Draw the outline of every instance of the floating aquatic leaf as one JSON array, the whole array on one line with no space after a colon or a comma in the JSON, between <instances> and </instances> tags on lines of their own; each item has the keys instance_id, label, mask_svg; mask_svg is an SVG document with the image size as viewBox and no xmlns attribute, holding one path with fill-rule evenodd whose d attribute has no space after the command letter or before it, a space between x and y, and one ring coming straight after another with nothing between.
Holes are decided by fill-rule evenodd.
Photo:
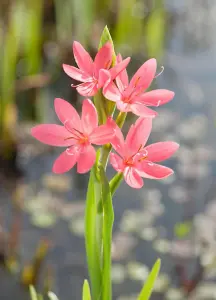
<instances>
[{"instance_id":1,"label":"floating aquatic leaf","mask_svg":"<svg viewBox=\"0 0 216 300\"><path fill-rule=\"evenodd\" d=\"M170 283L170 278L167 274L163 273L159 274L155 282L154 287L154 291L160 293L164 293L167 289Z\"/></svg>"},{"instance_id":2,"label":"floating aquatic leaf","mask_svg":"<svg viewBox=\"0 0 216 300\"><path fill-rule=\"evenodd\" d=\"M127 266L128 272L129 277L134 280L143 281L141 282L145 281L148 276L149 270L147 266L138 262L129 262Z\"/></svg>"},{"instance_id":3,"label":"floating aquatic leaf","mask_svg":"<svg viewBox=\"0 0 216 300\"><path fill-rule=\"evenodd\" d=\"M157 232L156 228L152 227L148 227L144 228L141 230L139 234L141 238L147 241L151 241L155 239L157 236Z\"/></svg>"},{"instance_id":4,"label":"floating aquatic leaf","mask_svg":"<svg viewBox=\"0 0 216 300\"><path fill-rule=\"evenodd\" d=\"M179 238L184 238L191 232L192 226L192 222L188 221L185 222L179 223L177 223L175 224L174 229L175 235Z\"/></svg>"},{"instance_id":5,"label":"floating aquatic leaf","mask_svg":"<svg viewBox=\"0 0 216 300\"><path fill-rule=\"evenodd\" d=\"M123 282L125 279L126 275L126 271L124 266L120 264L113 264L112 267L112 280L114 284L119 284L123 283Z\"/></svg>"},{"instance_id":6,"label":"floating aquatic leaf","mask_svg":"<svg viewBox=\"0 0 216 300\"><path fill-rule=\"evenodd\" d=\"M132 211L125 211L125 212L120 223L120 229L124 232L135 232L139 230L139 229L149 225L153 223L154 219L153 215L147 212L135 211L136 210Z\"/></svg>"},{"instance_id":7,"label":"floating aquatic leaf","mask_svg":"<svg viewBox=\"0 0 216 300\"><path fill-rule=\"evenodd\" d=\"M38 214L33 214L30 219L31 222L34 226L42 228L49 228L55 225L57 221L57 217L55 215L47 213L42 213Z\"/></svg>"},{"instance_id":8,"label":"floating aquatic leaf","mask_svg":"<svg viewBox=\"0 0 216 300\"><path fill-rule=\"evenodd\" d=\"M128 233L118 232L119 233L115 233L113 237L112 252L112 257L114 260L118 260L122 259L127 258L130 252L137 244L137 238L136 238L129 234Z\"/></svg>"},{"instance_id":9,"label":"floating aquatic leaf","mask_svg":"<svg viewBox=\"0 0 216 300\"><path fill-rule=\"evenodd\" d=\"M80 216L82 217L76 218L70 222L69 228L75 235L80 236L84 236L85 225L84 222L84 216Z\"/></svg>"},{"instance_id":10,"label":"floating aquatic leaf","mask_svg":"<svg viewBox=\"0 0 216 300\"><path fill-rule=\"evenodd\" d=\"M182 290L180 289L175 288L171 288L167 291L166 296L166 298L164 299L169 300L179 300L186 299L184 294Z\"/></svg>"},{"instance_id":11,"label":"floating aquatic leaf","mask_svg":"<svg viewBox=\"0 0 216 300\"><path fill-rule=\"evenodd\" d=\"M72 188L71 179L69 176L63 175L47 174L42 177L42 182L45 187L53 191L60 192L65 192L69 191Z\"/></svg>"},{"instance_id":12,"label":"floating aquatic leaf","mask_svg":"<svg viewBox=\"0 0 216 300\"><path fill-rule=\"evenodd\" d=\"M170 251L171 247L170 241L166 239L157 239L159 240L155 240L153 243L153 248L160 253L166 254Z\"/></svg>"}]
</instances>

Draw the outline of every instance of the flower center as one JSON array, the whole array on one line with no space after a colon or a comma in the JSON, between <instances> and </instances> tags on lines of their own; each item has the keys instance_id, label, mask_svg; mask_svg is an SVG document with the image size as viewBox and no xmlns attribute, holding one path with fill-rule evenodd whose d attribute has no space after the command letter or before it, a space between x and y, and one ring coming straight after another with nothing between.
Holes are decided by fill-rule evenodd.
<instances>
[{"instance_id":1,"label":"flower center","mask_svg":"<svg viewBox=\"0 0 216 300\"><path fill-rule=\"evenodd\" d=\"M125 165L129 167L132 167L133 166L135 162L140 162L148 158L148 152L144 149L142 149L142 145L140 145L140 146L136 152L131 156L130 157L125 159L124 162Z\"/></svg>"},{"instance_id":2,"label":"flower center","mask_svg":"<svg viewBox=\"0 0 216 300\"><path fill-rule=\"evenodd\" d=\"M67 138L64 139L66 140L73 139L77 141L78 144L84 145L89 143L89 139L88 135L87 135L75 128L67 128L67 126L65 123L65 128L69 131L70 131L72 135Z\"/></svg>"}]
</instances>

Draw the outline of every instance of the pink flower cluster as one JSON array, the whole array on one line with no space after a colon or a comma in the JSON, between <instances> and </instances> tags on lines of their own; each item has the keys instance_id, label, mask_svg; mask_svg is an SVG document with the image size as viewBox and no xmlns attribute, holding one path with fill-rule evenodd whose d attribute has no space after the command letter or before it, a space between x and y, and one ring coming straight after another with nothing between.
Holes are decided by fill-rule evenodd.
<instances>
[{"instance_id":1,"label":"pink flower cluster","mask_svg":"<svg viewBox=\"0 0 216 300\"><path fill-rule=\"evenodd\" d=\"M151 59L143 64L129 81L126 68L131 58L122 59L121 55L117 55L117 63L111 68L113 51L111 43L106 43L97 53L94 61L80 43L74 41L73 48L73 52L78 68L68 65L63 64L63 69L68 76L82 83L77 85L73 85L81 95L88 97L94 96L100 88L107 99L115 102L117 109L121 112L132 112L139 117L133 126L132 124L125 140L120 129L109 115L106 124L98 125L98 113L93 103L89 98L83 101L81 118L72 105L62 99L56 98L54 104L56 114L63 125L49 124L42 124L32 128L32 135L41 142L50 145L55 146L66 147L66 149L55 161L53 167L53 172L58 173L63 173L68 171L77 163L77 173L84 173L89 171L95 163L96 157L95 149L92 144L97 145L102 145L111 143L115 152L110 154L110 163L117 172L123 173L124 178L128 185L134 188L140 188L144 185L142 177L153 179L161 179L167 177L173 173L173 170L157 163L169 158L180 146L174 142L161 142L145 146L152 129L152 120L158 114L147 106L158 106L171 101L175 94L172 91L161 89L146 92L155 77L157 64L155 59Z\"/></svg>"}]
</instances>

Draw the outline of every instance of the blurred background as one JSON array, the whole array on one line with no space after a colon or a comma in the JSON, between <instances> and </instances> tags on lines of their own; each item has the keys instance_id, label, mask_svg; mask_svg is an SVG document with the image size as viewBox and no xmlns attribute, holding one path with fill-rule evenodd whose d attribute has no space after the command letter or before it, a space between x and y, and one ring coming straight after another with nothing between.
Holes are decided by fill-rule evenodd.
<instances>
[{"instance_id":1,"label":"blurred background","mask_svg":"<svg viewBox=\"0 0 216 300\"><path fill-rule=\"evenodd\" d=\"M58 150L39 143L30 136L30 128L37 123L57 122L53 108L54 97L65 98L79 109L81 100L74 89L70 87L71 81L62 70L62 63L74 64L71 46L74 40L80 41L94 57L102 30L107 23L114 40L116 52L121 52L123 56L133 56L127 71L131 74L148 58L155 57L158 61L158 73L161 65L165 67L163 74L156 79L152 88L165 88L176 91L175 99L165 107L158 107L159 117L154 120L153 131L149 142L172 140L179 142L181 147L176 156L165 163L175 170L175 175L159 182L146 180L144 189L134 191L123 183L114 198L115 220L113 246L113 300L134 300L157 257L162 258L162 269L156 284L152 300L162 299L167 300L211 300L216 299L216 205L215 185L216 181L215 121L216 63L216 0L36 0L0 0L0 280L0 299L29 299L27 286L31 283L36 284L41 294L51 288L62 300L81 299L81 289L83 281L87 276L84 245L84 202L89 174L79 176L75 170L63 175L55 175L51 173L52 164L58 154ZM108 177L114 172L108 167Z\"/></svg>"}]
</instances>

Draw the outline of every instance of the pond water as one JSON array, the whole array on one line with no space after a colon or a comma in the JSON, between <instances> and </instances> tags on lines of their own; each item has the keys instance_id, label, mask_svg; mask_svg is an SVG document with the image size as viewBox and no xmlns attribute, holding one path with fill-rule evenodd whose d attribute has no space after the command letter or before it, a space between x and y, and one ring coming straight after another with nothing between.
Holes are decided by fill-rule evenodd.
<instances>
[{"instance_id":1,"label":"pond water","mask_svg":"<svg viewBox=\"0 0 216 300\"><path fill-rule=\"evenodd\" d=\"M159 116L154 122L152 135L149 142L165 140L174 140L182 145L176 156L165 163L171 167L175 170L175 175L168 179L159 182L146 180L144 189L135 192L123 183L114 198L115 216L113 251L113 299L123 300L134 299L136 294L141 288L150 268L159 256L162 260L162 268L152 300L199 299L205 300L216 299L216 271L214 270L216 258L216 198L215 194L216 168L215 101L216 83L216 41L215 37L216 17L216 1L201 1L193 0L175 1L169 0L166 5L171 18L165 53L161 64L165 66L165 71L156 80L157 87L172 89L176 94L175 99L164 107L158 108ZM63 176L55 176L51 174L51 165L58 153L48 151L28 158L28 149L34 148L36 144L23 146L20 161L25 171L25 175L20 184L26 212L23 220L20 245L23 261L29 261L41 236L46 236L54 242L46 263L52 266L54 277L54 291L62 300L81 299L81 290L83 281L87 276L84 247L83 230L84 201L88 176L79 176L73 171ZM1 300L14 297L18 300L28 299L27 295L10 275L1 273ZM8 189L5 185L0 190L2 213L6 218L5 222L9 224L12 214L12 207L8 204L13 184ZM189 296L185 294L189 286L198 283L197 287ZM108 177L114 171L109 166Z\"/></svg>"}]
</instances>

